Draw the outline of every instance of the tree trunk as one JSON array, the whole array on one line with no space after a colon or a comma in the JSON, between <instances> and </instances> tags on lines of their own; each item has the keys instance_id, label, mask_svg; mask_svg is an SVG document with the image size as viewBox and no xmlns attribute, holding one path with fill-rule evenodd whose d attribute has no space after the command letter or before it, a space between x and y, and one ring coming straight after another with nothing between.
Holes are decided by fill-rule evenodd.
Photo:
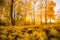
<instances>
[{"instance_id":1,"label":"tree trunk","mask_svg":"<svg viewBox=\"0 0 60 40\"><path fill-rule=\"evenodd\" d=\"M40 24L42 24L42 7L41 9L40 20Z\"/></svg>"},{"instance_id":2,"label":"tree trunk","mask_svg":"<svg viewBox=\"0 0 60 40\"><path fill-rule=\"evenodd\" d=\"M45 2L45 23L47 26L47 20L46 9L47 5L46 7L47 1L47 0Z\"/></svg>"},{"instance_id":3,"label":"tree trunk","mask_svg":"<svg viewBox=\"0 0 60 40\"><path fill-rule=\"evenodd\" d=\"M41 25L42 23L42 11L41 13Z\"/></svg>"},{"instance_id":4,"label":"tree trunk","mask_svg":"<svg viewBox=\"0 0 60 40\"><path fill-rule=\"evenodd\" d=\"M34 16L33 25L35 25L35 9L34 12ZM35 8L35 2L34 4L34 10Z\"/></svg>"},{"instance_id":5,"label":"tree trunk","mask_svg":"<svg viewBox=\"0 0 60 40\"><path fill-rule=\"evenodd\" d=\"M12 3L11 6L11 14L10 12L11 18L11 23L13 27L15 24L15 22L13 18L13 0L10 2Z\"/></svg>"}]
</instances>

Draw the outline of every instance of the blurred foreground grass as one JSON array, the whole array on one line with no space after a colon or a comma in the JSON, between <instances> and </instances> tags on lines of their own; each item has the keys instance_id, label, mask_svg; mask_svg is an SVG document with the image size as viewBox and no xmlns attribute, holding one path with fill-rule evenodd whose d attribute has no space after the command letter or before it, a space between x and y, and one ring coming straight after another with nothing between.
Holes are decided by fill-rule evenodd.
<instances>
[{"instance_id":1,"label":"blurred foreground grass","mask_svg":"<svg viewBox=\"0 0 60 40\"><path fill-rule=\"evenodd\" d=\"M0 26L0 40L60 40L60 24L55 24L57 25L54 24L50 24L52 25L25 25L13 26Z\"/></svg>"}]
</instances>

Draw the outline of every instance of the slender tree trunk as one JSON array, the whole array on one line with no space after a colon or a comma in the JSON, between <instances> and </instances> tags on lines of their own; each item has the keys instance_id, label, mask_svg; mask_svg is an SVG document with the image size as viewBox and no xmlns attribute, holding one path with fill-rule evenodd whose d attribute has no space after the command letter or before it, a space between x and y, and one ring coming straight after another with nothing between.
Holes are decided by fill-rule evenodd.
<instances>
[{"instance_id":1,"label":"slender tree trunk","mask_svg":"<svg viewBox=\"0 0 60 40\"><path fill-rule=\"evenodd\" d=\"M25 10L25 12L25 20L27 15L26 12ZM27 24L26 19L24 25L26 25ZM26 10L26 6L25 4L25 8ZM27 2L27 0L24 1Z\"/></svg>"},{"instance_id":2,"label":"slender tree trunk","mask_svg":"<svg viewBox=\"0 0 60 40\"><path fill-rule=\"evenodd\" d=\"M42 5L40 9L41 9L41 14L40 19L41 17L40 21L41 19L40 23L42 24ZM42 0L39 1L41 1L40 4L42 4Z\"/></svg>"},{"instance_id":3,"label":"slender tree trunk","mask_svg":"<svg viewBox=\"0 0 60 40\"><path fill-rule=\"evenodd\" d=\"M47 26L47 20L46 9L47 5L46 7L47 1L47 0L45 2L45 23Z\"/></svg>"},{"instance_id":4,"label":"slender tree trunk","mask_svg":"<svg viewBox=\"0 0 60 40\"><path fill-rule=\"evenodd\" d=\"M40 24L42 24L42 7L41 9L40 20Z\"/></svg>"},{"instance_id":5,"label":"slender tree trunk","mask_svg":"<svg viewBox=\"0 0 60 40\"><path fill-rule=\"evenodd\" d=\"M33 25L35 25L35 2L34 5L34 16Z\"/></svg>"},{"instance_id":6,"label":"slender tree trunk","mask_svg":"<svg viewBox=\"0 0 60 40\"><path fill-rule=\"evenodd\" d=\"M11 7L11 14L10 12L11 18L11 23L13 27L15 24L15 22L13 18L13 0L11 0L11 4L12 2Z\"/></svg>"},{"instance_id":7,"label":"slender tree trunk","mask_svg":"<svg viewBox=\"0 0 60 40\"><path fill-rule=\"evenodd\" d=\"M41 25L42 23L42 12L41 14Z\"/></svg>"},{"instance_id":8,"label":"slender tree trunk","mask_svg":"<svg viewBox=\"0 0 60 40\"><path fill-rule=\"evenodd\" d=\"M40 6L41 13L40 14L40 24L42 24L42 6ZM42 4L42 0L40 0L40 4Z\"/></svg>"}]
</instances>

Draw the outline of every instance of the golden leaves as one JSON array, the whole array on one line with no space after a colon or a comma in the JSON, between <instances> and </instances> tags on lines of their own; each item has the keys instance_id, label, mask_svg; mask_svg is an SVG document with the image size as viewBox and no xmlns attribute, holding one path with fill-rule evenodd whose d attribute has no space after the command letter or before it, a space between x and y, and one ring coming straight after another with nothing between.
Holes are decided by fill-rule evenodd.
<instances>
[{"instance_id":1,"label":"golden leaves","mask_svg":"<svg viewBox=\"0 0 60 40\"><path fill-rule=\"evenodd\" d=\"M29 2L24 3L26 4L26 10L30 10L32 6L33 5Z\"/></svg>"},{"instance_id":2,"label":"golden leaves","mask_svg":"<svg viewBox=\"0 0 60 40\"><path fill-rule=\"evenodd\" d=\"M38 0L30 0L34 3Z\"/></svg>"},{"instance_id":3,"label":"golden leaves","mask_svg":"<svg viewBox=\"0 0 60 40\"><path fill-rule=\"evenodd\" d=\"M53 9L56 4L52 1L50 1L50 2L46 4L46 14L47 16L53 18L51 19L55 19L54 10L55 9Z\"/></svg>"}]
</instances>

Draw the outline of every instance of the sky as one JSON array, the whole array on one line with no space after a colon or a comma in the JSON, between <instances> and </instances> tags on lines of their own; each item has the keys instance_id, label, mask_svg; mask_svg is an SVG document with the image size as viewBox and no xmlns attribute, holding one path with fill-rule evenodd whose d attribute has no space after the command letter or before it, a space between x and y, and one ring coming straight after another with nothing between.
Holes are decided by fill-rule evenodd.
<instances>
[{"instance_id":1,"label":"sky","mask_svg":"<svg viewBox=\"0 0 60 40\"><path fill-rule=\"evenodd\" d=\"M53 9L56 11L58 11L56 10L60 8L60 0L54 0L52 1L56 2L56 7Z\"/></svg>"}]
</instances>

